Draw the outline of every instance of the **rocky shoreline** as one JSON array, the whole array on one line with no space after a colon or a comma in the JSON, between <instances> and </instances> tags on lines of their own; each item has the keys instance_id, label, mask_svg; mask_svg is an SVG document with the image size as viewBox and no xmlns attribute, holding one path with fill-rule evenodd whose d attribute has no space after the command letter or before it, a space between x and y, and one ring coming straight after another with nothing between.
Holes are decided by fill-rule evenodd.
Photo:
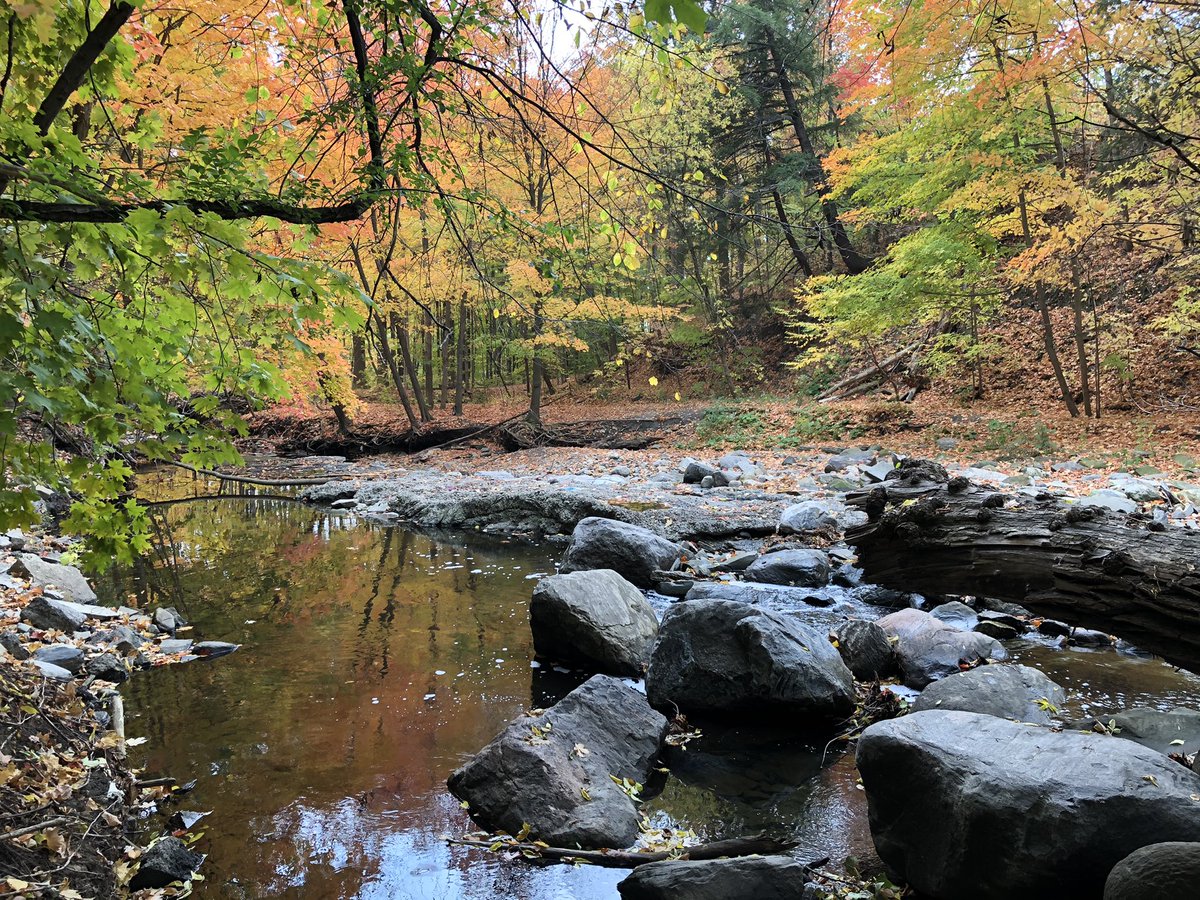
<instances>
[{"instance_id":1,"label":"rocky shoreline","mask_svg":"<svg viewBox=\"0 0 1200 900\"><path fill-rule=\"evenodd\" d=\"M188 638L189 625L176 609L164 606L148 612L127 607L103 607L80 569L62 561L70 541L13 530L4 535L0 549L0 669L7 685L0 708L0 814L0 860L7 860L8 887L26 896L84 896L149 895L174 883L186 886L204 858L191 850L178 829L160 835L144 848L134 834L146 831L143 821L163 804L171 804L183 793L171 778L143 783L127 760L119 685L140 670L224 655L239 649L237 644ZM50 773L63 774L54 784Z\"/></svg>"}]
</instances>

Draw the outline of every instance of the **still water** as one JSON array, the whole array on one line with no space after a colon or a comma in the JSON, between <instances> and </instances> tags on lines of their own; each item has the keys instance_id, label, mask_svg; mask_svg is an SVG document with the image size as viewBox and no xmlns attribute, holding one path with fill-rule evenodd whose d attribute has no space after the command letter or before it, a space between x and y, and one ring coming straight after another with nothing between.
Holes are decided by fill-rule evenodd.
<instances>
[{"instance_id":1,"label":"still water","mask_svg":"<svg viewBox=\"0 0 1200 900\"><path fill-rule=\"evenodd\" d=\"M553 572L559 549L463 538L440 540L281 499L237 498L171 503L156 507L162 525L156 558L132 570L115 573L104 587L110 599L176 606L194 625L188 637L239 642L243 649L229 657L142 672L127 685L127 733L148 738L135 759L151 775L199 782L180 808L207 812L199 848L208 854L197 897L450 898L613 898L624 872L588 867L536 867L445 843L474 826L444 786L446 777L522 710L551 703L585 677L536 665L528 625L528 601L536 576ZM863 802L850 761L783 730L750 733L710 730L681 755L662 793L644 804L653 825L692 829L707 839L765 832L800 840L802 858L871 856ZM192 481L148 484L149 496L162 501L213 487Z\"/></svg>"}]
</instances>

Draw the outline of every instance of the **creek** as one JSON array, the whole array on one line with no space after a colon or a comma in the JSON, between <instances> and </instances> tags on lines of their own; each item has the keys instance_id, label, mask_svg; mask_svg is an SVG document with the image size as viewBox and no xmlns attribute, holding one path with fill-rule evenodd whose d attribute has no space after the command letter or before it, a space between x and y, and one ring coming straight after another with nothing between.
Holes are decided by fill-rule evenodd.
<instances>
[{"instance_id":1,"label":"creek","mask_svg":"<svg viewBox=\"0 0 1200 900\"><path fill-rule=\"evenodd\" d=\"M475 535L424 535L280 498L243 496L196 500L216 485L168 474L143 479L141 493L158 505L162 525L155 553L138 566L113 572L97 585L107 600L175 606L193 623L189 638L238 642L243 648L228 657L140 672L125 687L128 735L147 738L132 754L148 775L198 781L179 808L212 812L198 823L199 848L209 855L195 890L198 897L529 898L613 898L624 871L568 866L538 867L445 842L475 828L445 786L445 778L523 710L552 703L587 677L534 660L527 605L536 577L553 572L561 548L504 542ZM800 841L800 858L874 857L852 758L784 729L705 728L703 738L688 745L661 793L645 801L645 815L656 828L689 829L709 840L763 832ZM1044 642L1016 641L1008 645L1018 660L1041 667L1072 693L1072 713L1139 705L1200 705L1200 679L1132 651L1057 651ZM875 618L882 610L862 606L855 614Z\"/></svg>"}]
</instances>

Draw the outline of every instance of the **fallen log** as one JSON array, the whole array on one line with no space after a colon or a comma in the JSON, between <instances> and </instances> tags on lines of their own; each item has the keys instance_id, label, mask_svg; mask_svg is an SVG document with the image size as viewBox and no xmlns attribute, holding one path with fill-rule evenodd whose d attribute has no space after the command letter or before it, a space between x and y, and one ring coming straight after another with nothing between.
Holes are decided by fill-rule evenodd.
<instances>
[{"instance_id":1,"label":"fallen log","mask_svg":"<svg viewBox=\"0 0 1200 900\"><path fill-rule=\"evenodd\" d=\"M958 478L951 479L936 462L906 460L882 486L850 494L847 502L867 512L869 523L846 532L846 541L854 546L867 579L893 588L923 593L983 596L1021 604L1034 613L1113 633L1180 666L1200 672L1200 533L1178 527L1166 527L1139 513L1127 515L1066 502L1055 495L1014 496Z\"/></svg>"},{"instance_id":2,"label":"fallen log","mask_svg":"<svg viewBox=\"0 0 1200 900\"><path fill-rule=\"evenodd\" d=\"M537 842L517 841L511 838L499 838L495 840L447 839L449 844L492 850L496 852L512 851L531 861L560 862L566 863L583 862L608 868L634 868L643 864L671 859L692 860L706 860L753 855L769 855L785 853L797 846L797 842L780 840L763 836L721 840L670 851L588 850L552 847ZM810 865L819 867L829 860L824 859Z\"/></svg>"}]
</instances>

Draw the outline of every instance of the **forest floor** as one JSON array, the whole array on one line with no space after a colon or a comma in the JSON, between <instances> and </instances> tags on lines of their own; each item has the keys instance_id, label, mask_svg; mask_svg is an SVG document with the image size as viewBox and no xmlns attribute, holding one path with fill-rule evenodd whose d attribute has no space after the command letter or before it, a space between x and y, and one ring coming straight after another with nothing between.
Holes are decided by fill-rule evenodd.
<instances>
[{"instance_id":1,"label":"forest floor","mask_svg":"<svg viewBox=\"0 0 1200 900\"><path fill-rule=\"evenodd\" d=\"M871 399L825 403L783 395L764 394L707 401L688 399L676 401L632 393L623 399L600 399L578 388L574 394L564 390L548 400L542 420L551 431L567 428L584 436L575 446L628 449L626 440L634 435L656 450L700 454L732 450L787 453L870 445L904 455L937 457L968 465L987 461L1012 474L1026 465L1077 461L1093 472L1134 471L1184 478L1200 470L1200 411L1119 410L1101 419L1072 418L1053 404L1038 410L1022 399L963 405L935 392L907 404ZM338 439L334 417L323 410L274 409L254 415L245 448L261 452L331 452L325 442ZM431 437L422 449L437 449L441 443L453 442L439 457L464 444L478 450L495 441L496 431L486 427L520 418L525 408L522 398L465 404L462 418L438 408L434 421L421 429ZM407 420L396 403L366 403L355 417L355 434L379 445L380 452L403 449L388 443L409 433Z\"/></svg>"}]
</instances>

